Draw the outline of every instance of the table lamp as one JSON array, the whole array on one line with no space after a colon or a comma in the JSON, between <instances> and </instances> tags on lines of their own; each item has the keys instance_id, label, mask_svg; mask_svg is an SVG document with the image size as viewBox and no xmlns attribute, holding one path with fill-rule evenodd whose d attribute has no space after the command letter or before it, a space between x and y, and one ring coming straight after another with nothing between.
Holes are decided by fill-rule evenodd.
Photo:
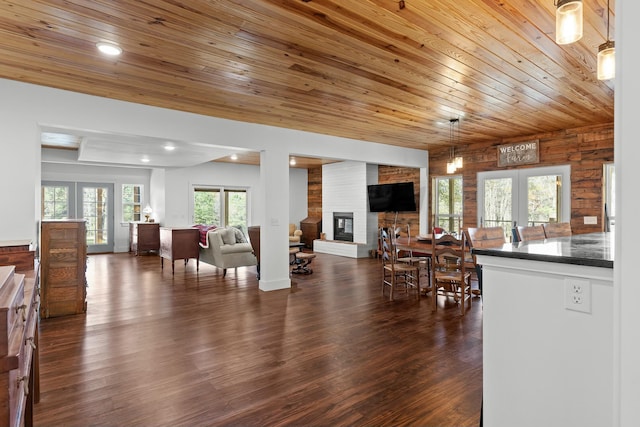
<instances>
[{"instance_id":1,"label":"table lamp","mask_svg":"<svg viewBox=\"0 0 640 427\"><path fill-rule=\"evenodd\" d=\"M145 208L144 207L143 212L145 216L145 222L149 222L150 216L152 212L152 209L148 203Z\"/></svg>"}]
</instances>

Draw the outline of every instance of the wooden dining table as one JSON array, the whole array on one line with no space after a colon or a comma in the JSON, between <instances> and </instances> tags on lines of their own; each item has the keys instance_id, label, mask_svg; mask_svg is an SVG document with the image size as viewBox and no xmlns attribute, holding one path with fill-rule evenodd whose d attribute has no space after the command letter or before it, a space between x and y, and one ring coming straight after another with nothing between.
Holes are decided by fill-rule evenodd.
<instances>
[{"instance_id":1,"label":"wooden dining table","mask_svg":"<svg viewBox=\"0 0 640 427\"><path fill-rule=\"evenodd\" d=\"M411 251L413 255L423 255L430 256L432 252L432 242L433 234L426 234L411 237L403 236L398 237L395 239L396 249L402 251ZM468 255L464 258L471 260L470 248L467 248Z\"/></svg>"},{"instance_id":2,"label":"wooden dining table","mask_svg":"<svg viewBox=\"0 0 640 427\"><path fill-rule=\"evenodd\" d=\"M419 254L430 255L432 252L432 234L427 234L425 235L421 235L409 237L405 236L397 237L395 240L396 245L396 249L406 251L410 251L415 254Z\"/></svg>"}]
</instances>

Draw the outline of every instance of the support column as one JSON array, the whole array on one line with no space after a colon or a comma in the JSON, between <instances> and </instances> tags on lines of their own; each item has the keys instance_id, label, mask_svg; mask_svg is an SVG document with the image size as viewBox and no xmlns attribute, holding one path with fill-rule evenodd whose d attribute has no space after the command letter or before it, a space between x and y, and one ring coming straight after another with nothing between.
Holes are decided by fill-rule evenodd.
<instances>
[{"instance_id":1,"label":"support column","mask_svg":"<svg viewBox=\"0 0 640 427\"><path fill-rule=\"evenodd\" d=\"M261 152L260 175L260 191L262 195L263 205L257 209L261 211L263 219L260 224L261 255L259 289L267 291L290 288L291 284L289 273L288 231L289 213L289 153L276 147Z\"/></svg>"}]
</instances>

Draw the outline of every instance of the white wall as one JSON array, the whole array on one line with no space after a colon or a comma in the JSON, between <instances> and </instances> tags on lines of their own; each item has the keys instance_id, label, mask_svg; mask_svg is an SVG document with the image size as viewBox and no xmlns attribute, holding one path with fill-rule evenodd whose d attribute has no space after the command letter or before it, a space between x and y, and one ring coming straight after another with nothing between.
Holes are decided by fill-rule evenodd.
<instances>
[{"instance_id":1,"label":"white wall","mask_svg":"<svg viewBox=\"0 0 640 427\"><path fill-rule=\"evenodd\" d=\"M3 201L3 206L0 224L0 241L30 239L37 241L39 234L39 223L41 206L40 197L40 177L41 173L40 162L41 155L40 144L40 132L30 113L32 107L16 101L9 95L0 89L0 130L2 134L0 141L0 149L3 153L0 157L0 195Z\"/></svg>"},{"instance_id":2,"label":"white wall","mask_svg":"<svg viewBox=\"0 0 640 427\"><path fill-rule=\"evenodd\" d=\"M368 205L368 191L367 193L367 240L370 244L371 248L377 248L379 236L378 235L378 213L373 213L369 212ZM378 178L379 178L378 169L378 165L372 165L368 164L367 169L367 185L374 185L379 183Z\"/></svg>"},{"instance_id":3,"label":"white wall","mask_svg":"<svg viewBox=\"0 0 640 427\"><path fill-rule=\"evenodd\" d=\"M165 218L166 214L165 178L165 169L161 168L155 168L151 170L149 181L149 192L150 196L149 200L153 212L152 217L158 222Z\"/></svg>"}]
</instances>

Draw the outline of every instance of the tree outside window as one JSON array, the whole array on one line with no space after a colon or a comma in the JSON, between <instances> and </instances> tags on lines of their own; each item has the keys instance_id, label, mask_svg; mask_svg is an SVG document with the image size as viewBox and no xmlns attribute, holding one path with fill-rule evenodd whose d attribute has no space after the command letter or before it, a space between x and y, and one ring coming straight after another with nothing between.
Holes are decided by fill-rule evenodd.
<instances>
[{"instance_id":1,"label":"tree outside window","mask_svg":"<svg viewBox=\"0 0 640 427\"><path fill-rule=\"evenodd\" d=\"M240 229L246 233L247 229L247 192L243 189L227 189L220 187L196 187L194 190L194 205L193 220L195 224L201 224L223 226L232 226Z\"/></svg>"}]
</instances>

